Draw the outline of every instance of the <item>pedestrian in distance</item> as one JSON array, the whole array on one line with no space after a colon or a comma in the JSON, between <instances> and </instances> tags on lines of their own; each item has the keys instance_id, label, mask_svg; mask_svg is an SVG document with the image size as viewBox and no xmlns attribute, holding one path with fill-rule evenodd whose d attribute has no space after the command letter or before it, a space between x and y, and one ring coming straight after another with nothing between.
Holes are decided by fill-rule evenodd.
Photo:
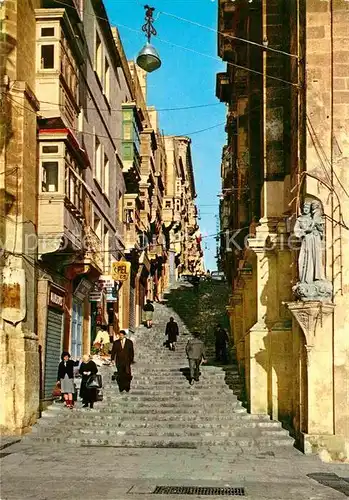
<instances>
[{"instance_id":1,"label":"pedestrian in distance","mask_svg":"<svg viewBox=\"0 0 349 500\"><path fill-rule=\"evenodd\" d=\"M58 367L57 382L60 382L61 394L63 395L65 404L66 407L72 409L74 406L74 401L73 396L75 392L74 379L74 367L79 365L79 361L75 361L71 359L69 352L64 351L61 356L61 361Z\"/></svg>"},{"instance_id":2,"label":"pedestrian in distance","mask_svg":"<svg viewBox=\"0 0 349 500\"><path fill-rule=\"evenodd\" d=\"M215 337L215 346L216 360L217 362L221 362L225 364L228 362L227 349L227 345L229 341L229 338L227 333L225 329L218 323L216 326L214 333Z\"/></svg>"},{"instance_id":3,"label":"pedestrian in distance","mask_svg":"<svg viewBox=\"0 0 349 500\"><path fill-rule=\"evenodd\" d=\"M199 292L200 278L199 274L197 272L194 276L192 281L193 285L194 292L197 293Z\"/></svg>"},{"instance_id":4,"label":"pedestrian in distance","mask_svg":"<svg viewBox=\"0 0 349 500\"><path fill-rule=\"evenodd\" d=\"M148 329L152 327L153 315L154 311L154 307L150 299L147 299L147 301L143 308L144 316L144 320L146 325Z\"/></svg>"},{"instance_id":5,"label":"pedestrian in distance","mask_svg":"<svg viewBox=\"0 0 349 500\"><path fill-rule=\"evenodd\" d=\"M205 347L203 342L200 338L200 333L196 331L192 333L194 338L189 340L186 347L186 352L189 364L190 373L190 377L189 381L191 386L194 382L194 379L197 383L199 381L200 371L200 364L207 362L205 358Z\"/></svg>"},{"instance_id":6,"label":"pedestrian in distance","mask_svg":"<svg viewBox=\"0 0 349 500\"><path fill-rule=\"evenodd\" d=\"M132 378L131 365L134 361L134 351L133 342L129 339L126 338L126 334L125 330L120 330L119 335L120 338L114 342L111 354L111 362L115 361L117 372L116 378L119 388L119 392L129 392Z\"/></svg>"},{"instance_id":7,"label":"pedestrian in distance","mask_svg":"<svg viewBox=\"0 0 349 500\"><path fill-rule=\"evenodd\" d=\"M81 381L80 394L83 403L83 407L87 408L89 405L92 410L94 404L97 400L97 388L88 388L87 385L89 379L91 375L95 375L99 372L97 366L93 360L92 360L90 355L84 355L80 366L79 371L82 377Z\"/></svg>"},{"instance_id":8,"label":"pedestrian in distance","mask_svg":"<svg viewBox=\"0 0 349 500\"><path fill-rule=\"evenodd\" d=\"M177 342L177 338L179 334L179 330L177 322L175 322L173 317L170 317L170 319L166 326L165 336L166 334L168 338L167 344L170 350L175 351L175 343Z\"/></svg>"}]
</instances>

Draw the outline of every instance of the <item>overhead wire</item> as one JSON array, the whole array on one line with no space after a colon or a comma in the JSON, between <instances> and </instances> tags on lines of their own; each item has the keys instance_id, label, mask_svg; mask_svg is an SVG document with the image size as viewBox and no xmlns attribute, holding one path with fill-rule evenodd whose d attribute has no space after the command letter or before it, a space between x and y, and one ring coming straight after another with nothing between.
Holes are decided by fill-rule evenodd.
<instances>
[{"instance_id":1,"label":"overhead wire","mask_svg":"<svg viewBox=\"0 0 349 500\"><path fill-rule=\"evenodd\" d=\"M312 123L308 114L306 116L310 126L313 132L314 136L319 148L320 149L325 160L329 166L333 171L333 175L336 177L337 181L343 190L346 195L349 199L349 194L348 192L339 178L337 174L333 168L333 166L328 158L326 153L319 139Z\"/></svg>"},{"instance_id":2,"label":"overhead wire","mask_svg":"<svg viewBox=\"0 0 349 500\"><path fill-rule=\"evenodd\" d=\"M187 137L211 130L218 127L226 124L225 120L224 122L220 122L214 125L188 133L174 134L168 134L171 135L182 136ZM97 134L92 132L83 131L72 127L66 127L75 132L80 133L87 135L91 135L98 138L104 138L111 139L114 141L123 140L123 137L113 137L106 135ZM38 115L38 113L31 109L24 106L20 103L8 95L7 97L19 107L26 110Z\"/></svg>"},{"instance_id":3,"label":"overhead wire","mask_svg":"<svg viewBox=\"0 0 349 500\"><path fill-rule=\"evenodd\" d=\"M211 107L221 105L221 102L211 103L188 106L183 107L165 108L156 108L156 112L173 111L178 111L195 109ZM96 107L81 106L80 109L83 110L92 110L106 112L123 112L124 110L120 108L100 108L96 109ZM64 107L66 105L50 101L40 100L40 103L47 104L55 105L60 107ZM48 109L42 108L40 110L46 110Z\"/></svg>"},{"instance_id":4,"label":"overhead wire","mask_svg":"<svg viewBox=\"0 0 349 500\"><path fill-rule=\"evenodd\" d=\"M159 13L172 18L200 27L212 32L219 34L225 38L231 39L243 42L263 49L268 51L285 55L299 59L298 55L290 53L277 49L275 49L266 45L246 39L228 34L216 29L189 19L184 18L171 13L166 12L161 10Z\"/></svg>"},{"instance_id":5,"label":"overhead wire","mask_svg":"<svg viewBox=\"0 0 349 500\"><path fill-rule=\"evenodd\" d=\"M241 65L227 61L226 63L227 65L263 76L269 79L271 79L299 88L299 84L270 75L266 75L262 72L253 69L246 66ZM189 47L186 47L161 38L157 36L156 39L164 43L172 46L178 48L212 59L218 62L222 62L219 57L197 51ZM119 23L112 23L113 25L122 27L136 33L144 35L142 31L138 29L132 28L126 25ZM55 3L77 10L75 6L70 5L60 0L54 0ZM109 22L109 20L103 17L93 14L85 13L85 14L105 22Z\"/></svg>"}]
</instances>

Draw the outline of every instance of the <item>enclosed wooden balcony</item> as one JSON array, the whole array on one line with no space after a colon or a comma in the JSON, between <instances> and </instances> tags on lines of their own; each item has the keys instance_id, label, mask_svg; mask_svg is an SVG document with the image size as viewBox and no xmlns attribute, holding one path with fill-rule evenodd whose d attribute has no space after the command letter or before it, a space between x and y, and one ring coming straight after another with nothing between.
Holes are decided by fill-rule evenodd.
<instances>
[{"instance_id":1,"label":"enclosed wooden balcony","mask_svg":"<svg viewBox=\"0 0 349 500\"><path fill-rule=\"evenodd\" d=\"M223 73L217 73L216 78L216 97L222 102L229 103L231 95L231 90L229 78L227 73L225 72L221 72Z\"/></svg>"},{"instance_id":2,"label":"enclosed wooden balcony","mask_svg":"<svg viewBox=\"0 0 349 500\"><path fill-rule=\"evenodd\" d=\"M52 8L48 9L36 9L36 95L40 103L40 116L48 119L60 117L65 125L74 130L78 130L79 102L79 68L83 61L83 49L79 37L75 33L66 10L61 8ZM65 34L69 34L68 38Z\"/></svg>"},{"instance_id":3,"label":"enclosed wooden balcony","mask_svg":"<svg viewBox=\"0 0 349 500\"><path fill-rule=\"evenodd\" d=\"M83 246L84 204L86 193L83 180L84 158L68 130L64 129L55 131L47 130L39 130L39 171L38 202L38 250L40 255L64 250L71 251L81 251Z\"/></svg>"}]
</instances>

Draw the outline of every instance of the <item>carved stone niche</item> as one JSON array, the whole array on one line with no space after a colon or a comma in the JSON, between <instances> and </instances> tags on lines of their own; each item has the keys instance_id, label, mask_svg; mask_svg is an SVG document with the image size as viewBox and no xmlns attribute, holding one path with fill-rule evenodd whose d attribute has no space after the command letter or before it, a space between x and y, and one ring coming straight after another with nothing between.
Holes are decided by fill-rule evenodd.
<instances>
[{"instance_id":1,"label":"carved stone niche","mask_svg":"<svg viewBox=\"0 0 349 500\"><path fill-rule=\"evenodd\" d=\"M324 303L320 301L313 301L301 302L286 302L284 303L298 323L304 334L306 339L306 348L313 348L316 344L316 335L323 329L325 320L333 313L335 307L333 303Z\"/></svg>"}]
</instances>

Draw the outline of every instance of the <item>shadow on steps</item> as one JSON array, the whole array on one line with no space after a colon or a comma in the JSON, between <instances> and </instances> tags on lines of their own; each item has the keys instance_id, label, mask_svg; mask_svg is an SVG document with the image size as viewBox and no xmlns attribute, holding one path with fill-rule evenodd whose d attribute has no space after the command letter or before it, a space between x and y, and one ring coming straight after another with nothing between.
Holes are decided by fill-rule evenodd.
<instances>
[{"instance_id":1,"label":"shadow on steps","mask_svg":"<svg viewBox=\"0 0 349 500\"><path fill-rule=\"evenodd\" d=\"M206 366L213 366L220 367L225 373L225 383L238 399L247 407L246 402L247 401L245 388L243 380L239 372L234 350L230 345L228 349L228 363L224 364L216 361L215 356L215 344L214 331L218 322L229 331L230 327L228 316L226 310L226 306L229 300L229 289L227 284L218 282L204 282L200 284L199 292L195 292L191 285L178 283L175 288L165 294L164 302L177 313L190 332L198 330L201 334L206 346L206 354L208 362ZM229 338L233 339L231 333Z\"/></svg>"}]
</instances>

